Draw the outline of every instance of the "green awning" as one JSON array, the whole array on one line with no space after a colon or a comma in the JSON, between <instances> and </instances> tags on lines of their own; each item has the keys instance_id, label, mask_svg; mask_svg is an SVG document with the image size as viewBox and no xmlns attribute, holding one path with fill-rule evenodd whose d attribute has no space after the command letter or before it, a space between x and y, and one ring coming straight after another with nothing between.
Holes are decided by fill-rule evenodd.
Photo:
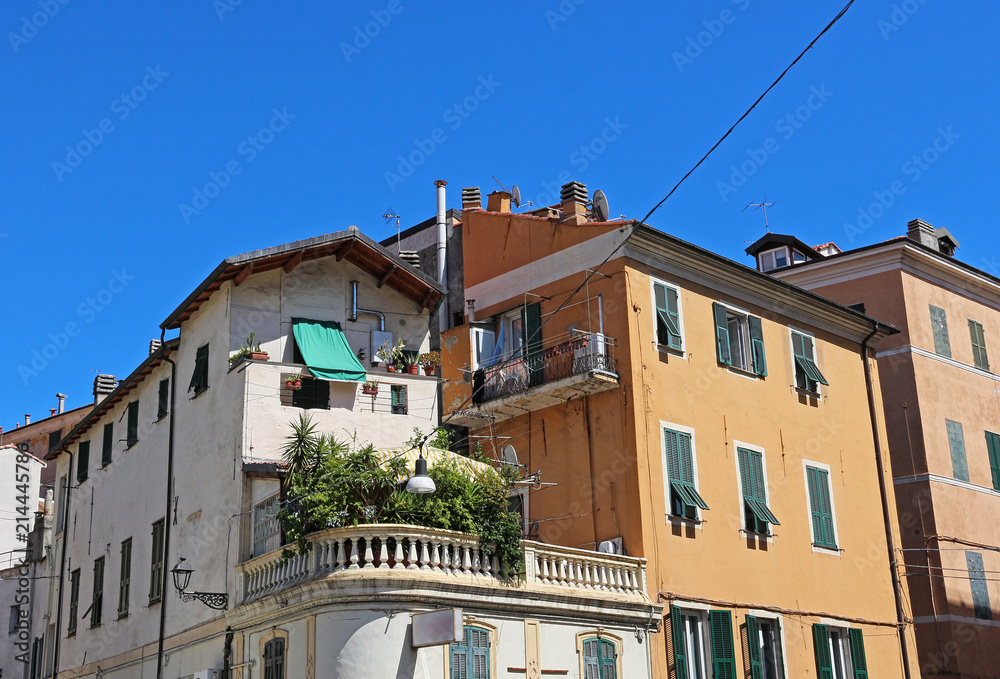
<instances>
[{"instance_id":1,"label":"green awning","mask_svg":"<svg viewBox=\"0 0 1000 679\"><path fill-rule=\"evenodd\" d=\"M331 321L320 321L298 318L293 318L293 332L296 343L305 363L316 377L329 380L338 380L366 382L366 371L349 345L339 323Z\"/></svg>"}]
</instances>

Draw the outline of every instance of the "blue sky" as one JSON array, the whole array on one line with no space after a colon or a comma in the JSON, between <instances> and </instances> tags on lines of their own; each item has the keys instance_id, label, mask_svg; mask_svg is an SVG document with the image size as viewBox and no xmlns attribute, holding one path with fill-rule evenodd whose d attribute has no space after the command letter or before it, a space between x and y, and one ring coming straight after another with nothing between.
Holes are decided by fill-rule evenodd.
<instances>
[{"instance_id":1,"label":"blue sky","mask_svg":"<svg viewBox=\"0 0 1000 679\"><path fill-rule=\"evenodd\" d=\"M169 3L97 3L78 0L7 0L0 10L0 70L4 105L0 111L0 247L6 268L0 425L9 430L25 413L46 416L58 390L69 394L69 407L88 403L95 370L126 376L143 358L160 322L224 257L356 225L377 240L393 233L380 217L390 205L406 227L434 214L434 179L449 181L449 207L459 207L462 186L519 185L526 200L555 202L559 184L571 177L607 193L613 215L641 218L717 139L840 9L844 1L711 0L697 3L614 4L606 0L476 3L369 0L353 3L180 0ZM743 249L764 232L762 215L742 208L767 196L772 231L793 233L809 243L835 241L846 249L900 235L913 217L949 228L961 242L960 258L1000 274L991 200L1000 143L997 136L1000 3L982 1L860 0L650 221L651 225L744 262Z\"/></svg>"}]
</instances>

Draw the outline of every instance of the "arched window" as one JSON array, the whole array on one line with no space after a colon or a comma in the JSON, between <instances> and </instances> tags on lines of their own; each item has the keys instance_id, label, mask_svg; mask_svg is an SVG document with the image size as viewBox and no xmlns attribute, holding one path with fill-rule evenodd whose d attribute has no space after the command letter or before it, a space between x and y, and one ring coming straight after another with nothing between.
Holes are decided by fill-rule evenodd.
<instances>
[{"instance_id":1,"label":"arched window","mask_svg":"<svg viewBox=\"0 0 1000 679\"><path fill-rule=\"evenodd\" d=\"M263 679L285 679L285 639L278 637L265 642L263 652Z\"/></svg>"},{"instance_id":2,"label":"arched window","mask_svg":"<svg viewBox=\"0 0 1000 679\"><path fill-rule=\"evenodd\" d=\"M464 631L464 637L463 642L451 645L451 679L490 679L490 635L488 630L479 627L465 626Z\"/></svg>"},{"instance_id":3,"label":"arched window","mask_svg":"<svg viewBox=\"0 0 1000 679\"><path fill-rule=\"evenodd\" d=\"M617 652L614 642L600 638L590 638L583 641L584 670L584 679L617 679Z\"/></svg>"}]
</instances>

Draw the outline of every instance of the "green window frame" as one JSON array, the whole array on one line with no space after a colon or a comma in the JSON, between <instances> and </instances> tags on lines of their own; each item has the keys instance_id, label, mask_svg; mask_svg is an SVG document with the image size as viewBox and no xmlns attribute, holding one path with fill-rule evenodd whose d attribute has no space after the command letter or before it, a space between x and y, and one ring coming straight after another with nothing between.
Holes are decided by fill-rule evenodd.
<instances>
[{"instance_id":1,"label":"green window frame","mask_svg":"<svg viewBox=\"0 0 1000 679\"><path fill-rule=\"evenodd\" d=\"M617 650L614 642L607 639L595 637L584 639L582 643L584 662L584 679L617 679Z\"/></svg>"},{"instance_id":2,"label":"green window frame","mask_svg":"<svg viewBox=\"0 0 1000 679\"><path fill-rule=\"evenodd\" d=\"M771 535L769 525L780 525L779 521L767 505L765 476L763 470L763 453L742 447L737 449L738 453L742 491L745 508L744 516L747 531L766 535Z\"/></svg>"},{"instance_id":3,"label":"green window frame","mask_svg":"<svg viewBox=\"0 0 1000 679\"><path fill-rule=\"evenodd\" d=\"M730 611L711 610L709 614L709 622L711 637L713 675L714 679L737 679L737 674L732 627L732 616Z\"/></svg>"},{"instance_id":4,"label":"green window frame","mask_svg":"<svg viewBox=\"0 0 1000 679\"><path fill-rule=\"evenodd\" d=\"M278 637L267 641L264 645L262 662L263 668L263 679L285 679L285 666L286 644L284 638Z\"/></svg>"},{"instance_id":5,"label":"green window frame","mask_svg":"<svg viewBox=\"0 0 1000 679\"><path fill-rule=\"evenodd\" d=\"M89 465L90 441L84 441L79 444L78 450L77 469L76 477L79 484L86 481L89 475Z\"/></svg>"},{"instance_id":6,"label":"green window frame","mask_svg":"<svg viewBox=\"0 0 1000 679\"><path fill-rule=\"evenodd\" d=\"M985 341L984 330L982 324L972 319L968 319L973 356L974 366L985 371L990 371Z\"/></svg>"},{"instance_id":7,"label":"green window frame","mask_svg":"<svg viewBox=\"0 0 1000 679\"><path fill-rule=\"evenodd\" d=\"M165 521L161 519L152 524L152 529L150 575L149 604L159 603L162 598L162 584L164 557L164 535Z\"/></svg>"},{"instance_id":8,"label":"green window frame","mask_svg":"<svg viewBox=\"0 0 1000 679\"><path fill-rule=\"evenodd\" d=\"M169 378L159 381L158 398L157 420L163 419L169 412L169 401L170 381Z\"/></svg>"},{"instance_id":9,"label":"green window frame","mask_svg":"<svg viewBox=\"0 0 1000 679\"><path fill-rule=\"evenodd\" d=\"M391 404L391 413L405 415L408 413L408 408L407 389L406 385L390 385Z\"/></svg>"},{"instance_id":10,"label":"green window frame","mask_svg":"<svg viewBox=\"0 0 1000 679\"><path fill-rule=\"evenodd\" d=\"M818 384L830 385L818 367L815 358L815 345L814 338L806 334L792 330L791 334L793 354L795 369L796 387L811 392L818 392Z\"/></svg>"},{"instance_id":11,"label":"green window frame","mask_svg":"<svg viewBox=\"0 0 1000 679\"><path fill-rule=\"evenodd\" d=\"M994 490L1000 491L1000 434L987 431L985 433L988 456L991 472L992 482Z\"/></svg>"},{"instance_id":12,"label":"green window frame","mask_svg":"<svg viewBox=\"0 0 1000 679\"><path fill-rule=\"evenodd\" d=\"M103 429L102 452L102 467L111 464L113 458L114 438L114 424L109 422L105 424Z\"/></svg>"},{"instance_id":13,"label":"green window frame","mask_svg":"<svg viewBox=\"0 0 1000 679\"><path fill-rule=\"evenodd\" d=\"M76 635L77 628L78 610L80 583L80 578L81 572L79 568L70 573L70 596L67 626L67 636L72 637Z\"/></svg>"},{"instance_id":14,"label":"green window frame","mask_svg":"<svg viewBox=\"0 0 1000 679\"><path fill-rule=\"evenodd\" d=\"M969 482L970 478L962 423L946 419L946 428L953 469L953 477L958 480Z\"/></svg>"},{"instance_id":15,"label":"green window frame","mask_svg":"<svg viewBox=\"0 0 1000 679\"><path fill-rule=\"evenodd\" d=\"M450 679L491 679L490 652L490 632L482 627L464 626L463 642L450 645Z\"/></svg>"},{"instance_id":16,"label":"green window frame","mask_svg":"<svg viewBox=\"0 0 1000 679\"><path fill-rule=\"evenodd\" d=\"M127 422L126 445L126 449L130 448L138 443L138 430L139 400L129 402L127 409Z\"/></svg>"},{"instance_id":17,"label":"green window frame","mask_svg":"<svg viewBox=\"0 0 1000 679\"><path fill-rule=\"evenodd\" d=\"M828 470L806 465L806 473L814 540L814 546L831 549L837 549L832 502L832 494Z\"/></svg>"},{"instance_id":18,"label":"green window frame","mask_svg":"<svg viewBox=\"0 0 1000 679\"><path fill-rule=\"evenodd\" d=\"M196 397L208 389L209 355L209 344L207 343L197 349L196 354L195 365L188 391L194 391L194 397Z\"/></svg>"},{"instance_id":19,"label":"green window frame","mask_svg":"<svg viewBox=\"0 0 1000 679\"><path fill-rule=\"evenodd\" d=\"M91 628L97 627L102 624L103 602L103 590L105 566L105 557L101 556L94 561L92 600L90 611L91 616L90 623Z\"/></svg>"},{"instance_id":20,"label":"green window frame","mask_svg":"<svg viewBox=\"0 0 1000 679\"><path fill-rule=\"evenodd\" d=\"M129 612L130 588L132 551L132 538L129 538L121 543L120 576L118 614L118 618L120 619L128 616Z\"/></svg>"},{"instance_id":21,"label":"green window frame","mask_svg":"<svg viewBox=\"0 0 1000 679\"><path fill-rule=\"evenodd\" d=\"M933 305L929 305L929 309L934 346L935 353L950 358L952 357L947 322L947 317L945 309Z\"/></svg>"},{"instance_id":22,"label":"green window frame","mask_svg":"<svg viewBox=\"0 0 1000 679\"><path fill-rule=\"evenodd\" d=\"M654 282L653 287L656 316L656 332L657 344L674 349L681 350L683 346L681 331L679 300L678 289L660 282Z\"/></svg>"},{"instance_id":23,"label":"green window frame","mask_svg":"<svg viewBox=\"0 0 1000 679\"><path fill-rule=\"evenodd\" d=\"M698 491L695 484L692 438L691 434L670 429L665 427L663 431L669 491L670 514L692 520L697 519L698 509L708 510L709 507Z\"/></svg>"}]
</instances>

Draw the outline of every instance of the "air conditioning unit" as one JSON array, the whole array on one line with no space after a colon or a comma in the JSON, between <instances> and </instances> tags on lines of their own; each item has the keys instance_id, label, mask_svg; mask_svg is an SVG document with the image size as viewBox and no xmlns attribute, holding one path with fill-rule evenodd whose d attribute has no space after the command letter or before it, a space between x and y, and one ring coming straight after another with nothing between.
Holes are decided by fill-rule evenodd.
<instances>
[{"instance_id":1,"label":"air conditioning unit","mask_svg":"<svg viewBox=\"0 0 1000 679\"><path fill-rule=\"evenodd\" d=\"M191 679L221 679L222 674L222 670L206 669L194 673Z\"/></svg>"},{"instance_id":2,"label":"air conditioning unit","mask_svg":"<svg viewBox=\"0 0 1000 679\"><path fill-rule=\"evenodd\" d=\"M617 555L624 555L623 538L621 537L617 537L610 540L601 541L598 545L597 552Z\"/></svg>"}]
</instances>

